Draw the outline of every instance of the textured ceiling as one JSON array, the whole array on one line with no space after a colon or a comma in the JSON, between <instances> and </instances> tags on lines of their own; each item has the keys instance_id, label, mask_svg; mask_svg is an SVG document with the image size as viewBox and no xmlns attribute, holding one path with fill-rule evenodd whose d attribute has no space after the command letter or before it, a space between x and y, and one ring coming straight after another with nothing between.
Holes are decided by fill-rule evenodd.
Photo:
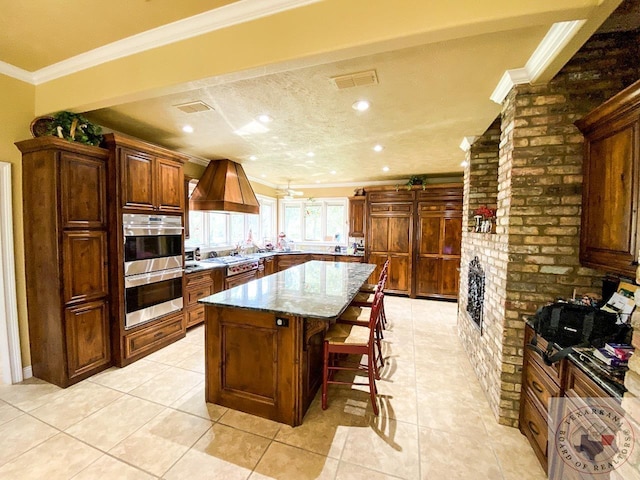
<instances>
[{"instance_id":1,"label":"textured ceiling","mask_svg":"<svg viewBox=\"0 0 640 480\"><path fill-rule=\"evenodd\" d=\"M464 136L481 135L499 113L500 107L488 99L506 70L523 68L554 22L596 17L601 4L617 5L620 0L567 0L559 2L493 0L482 5L463 0L446 5L434 3L424 21L424 38L407 32L405 37L381 39L377 43L344 45L343 50L310 52L306 58L293 57L285 64L272 63L250 71L230 71L227 75L174 85L161 96L140 95L129 98L145 99L87 112L87 117L101 125L205 159L228 158L241 162L250 176L277 185L321 185L398 179L420 174L461 174L464 154L458 147ZM0 61L31 72L129 36L232 3L234 8L255 0L113 0L96 8L86 8L86 0L34 0L21 2L0 0ZM337 90L330 77L374 69L380 84ZM264 133L240 136L234 133L264 112L274 117ZM200 100L214 108L210 111L185 115L175 105ZM369 111L361 113L351 109L353 102L364 97L372 103ZM479 10L470 17L456 12L455 6ZM638 0L627 0L631 13L636 12ZM295 41L294 32L284 32L281 39ZM180 130L187 123L195 129L191 135ZM201 62L216 62L201 51ZM372 149L376 143L385 147L379 154ZM359 24L354 17L353 31L357 33Z\"/></svg>"}]
</instances>

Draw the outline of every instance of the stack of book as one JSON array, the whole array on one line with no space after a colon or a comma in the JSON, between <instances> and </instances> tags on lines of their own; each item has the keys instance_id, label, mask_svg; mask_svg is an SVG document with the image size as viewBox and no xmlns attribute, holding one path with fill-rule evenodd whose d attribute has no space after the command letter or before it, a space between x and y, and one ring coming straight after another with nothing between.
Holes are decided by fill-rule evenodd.
<instances>
[{"instance_id":1,"label":"stack of book","mask_svg":"<svg viewBox=\"0 0 640 480\"><path fill-rule=\"evenodd\" d=\"M614 368L627 367L629 359L633 353L634 349L632 346L625 344L607 343L604 348L593 349L593 353L594 357L606 365Z\"/></svg>"}]
</instances>

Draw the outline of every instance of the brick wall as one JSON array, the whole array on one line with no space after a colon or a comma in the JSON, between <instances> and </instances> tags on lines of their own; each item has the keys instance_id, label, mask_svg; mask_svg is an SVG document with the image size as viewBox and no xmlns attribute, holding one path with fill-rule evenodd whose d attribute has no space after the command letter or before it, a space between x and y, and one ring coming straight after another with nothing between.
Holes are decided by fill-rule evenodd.
<instances>
[{"instance_id":1,"label":"brick wall","mask_svg":"<svg viewBox=\"0 0 640 480\"><path fill-rule=\"evenodd\" d=\"M496 235L463 232L461 270L459 332L472 361L492 361L491 365L475 365L476 371L499 423L517 426L521 379L524 315L533 313L539 306L559 297L570 297L575 287L581 292L600 291L603 272L582 268L579 263L579 236L581 204L583 137L574 125L575 121L613 95L640 78L638 36L627 33L595 35L549 84L541 86L522 85L514 87L502 104L501 135L497 176L497 216ZM485 330L481 336L466 314L466 280L468 261L477 254L487 273L485 304ZM474 163L485 161L481 156L474 158L473 148L468 152L469 172L465 172L465 216L468 220L471 205L474 192L483 185L475 186ZM487 131L488 138L496 132Z\"/></svg>"}]
</instances>

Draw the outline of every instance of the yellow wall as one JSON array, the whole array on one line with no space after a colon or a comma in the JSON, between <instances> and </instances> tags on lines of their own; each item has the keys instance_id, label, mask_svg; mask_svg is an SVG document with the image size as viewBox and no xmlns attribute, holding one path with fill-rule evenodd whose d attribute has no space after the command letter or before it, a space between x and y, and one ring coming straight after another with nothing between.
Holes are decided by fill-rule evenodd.
<instances>
[{"instance_id":1,"label":"yellow wall","mask_svg":"<svg viewBox=\"0 0 640 480\"><path fill-rule=\"evenodd\" d=\"M0 74L0 126L0 161L12 164L12 182L14 245L14 258L16 270L17 301L22 359L23 365L27 366L31 364L28 336L24 258L22 199L22 179L21 156L14 142L30 138L29 125L34 116L35 92L36 87Z\"/></svg>"}]
</instances>

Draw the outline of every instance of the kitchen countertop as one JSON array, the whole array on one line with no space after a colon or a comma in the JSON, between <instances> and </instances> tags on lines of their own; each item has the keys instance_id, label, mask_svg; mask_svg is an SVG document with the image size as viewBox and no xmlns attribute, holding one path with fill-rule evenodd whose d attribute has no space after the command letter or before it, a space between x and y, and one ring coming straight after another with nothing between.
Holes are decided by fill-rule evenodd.
<instances>
[{"instance_id":1,"label":"kitchen countertop","mask_svg":"<svg viewBox=\"0 0 640 480\"><path fill-rule=\"evenodd\" d=\"M374 270L375 265L360 263L311 261L288 269L215 294L198 301L205 305L231 307L311 318L318 318L328 320L338 317L358 293L359 289Z\"/></svg>"},{"instance_id":2,"label":"kitchen countertop","mask_svg":"<svg viewBox=\"0 0 640 480\"><path fill-rule=\"evenodd\" d=\"M326 255L352 257L364 257L364 254L358 254L338 253L322 251L299 251L280 251L260 252L242 255L243 257L252 259L256 258L258 259L283 255L299 255L303 254L316 255L321 254ZM227 266L222 263L203 261L188 261L184 272L188 274L216 268L224 268Z\"/></svg>"},{"instance_id":3,"label":"kitchen countertop","mask_svg":"<svg viewBox=\"0 0 640 480\"><path fill-rule=\"evenodd\" d=\"M567 356L567 359L573 363L598 385L610 395L620 402L626 389L621 381L605 371L604 368L599 368L592 363L588 356L576 350L575 350ZM526 323L532 328L534 328L532 321L526 318ZM562 346L554 343L554 347L561 351Z\"/></svg>"}]
</instances>

